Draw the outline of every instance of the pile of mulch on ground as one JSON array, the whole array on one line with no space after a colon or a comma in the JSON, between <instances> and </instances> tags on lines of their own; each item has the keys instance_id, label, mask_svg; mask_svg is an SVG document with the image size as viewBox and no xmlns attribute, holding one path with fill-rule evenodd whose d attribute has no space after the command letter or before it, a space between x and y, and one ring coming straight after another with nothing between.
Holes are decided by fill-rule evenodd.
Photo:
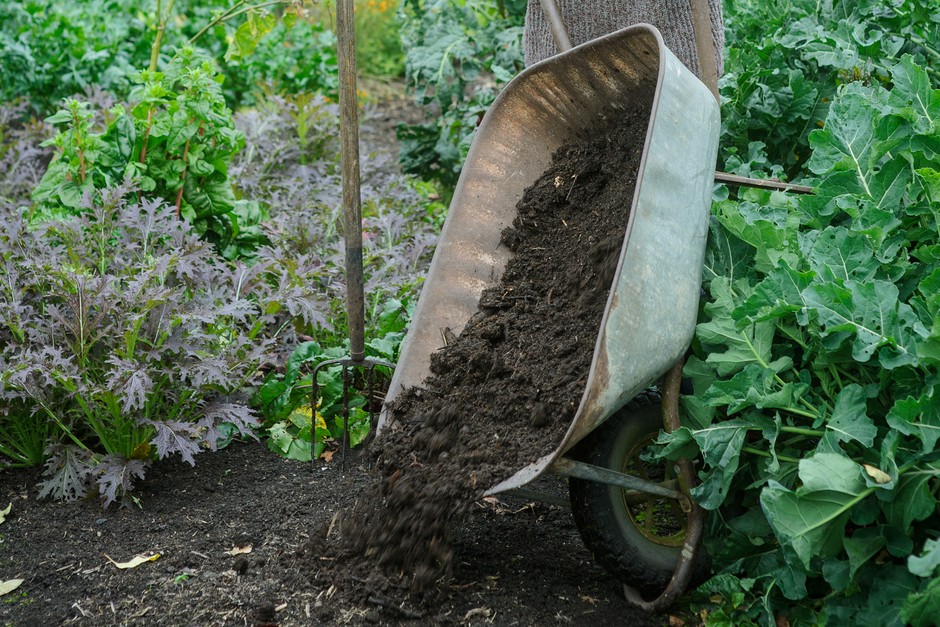
<instances>
[{"instance_id":1,"label":"pile of mulch on ground","mask_svg":"<svg viewBox=\"0 0 940 627\"><path fill-rule=\"evenodd\" d=\"M338 562L344 564L345 592L359 595L358 601L380 606L407 618L421 615L420 606L431 604L439 591L431 584L448 575L453 556L451 529L486 490L555 449L572 421L584 391L603 314L622 245L648 122L648 104L613 114L617 126L557 150L549 169L527 190L517 207L519 216L501 238L513 253L499 285L483 292L477 313L461 332L431 358L431 374L422 387L405 391L392 408L396 421L375 443L375 470L380 478L327 533L344 547ZM315 579L335 587L337 574L328 565L318 567Z\"/></svg>"}]
</instances>

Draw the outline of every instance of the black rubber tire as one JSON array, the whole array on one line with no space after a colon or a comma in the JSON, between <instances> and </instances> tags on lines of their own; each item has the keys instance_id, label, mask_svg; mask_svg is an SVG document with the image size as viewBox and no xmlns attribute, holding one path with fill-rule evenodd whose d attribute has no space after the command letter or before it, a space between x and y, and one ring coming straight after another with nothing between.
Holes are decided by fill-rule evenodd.
<instances>
[{"instance_id":1,"label":"black rubber tire","mask_svg":"<svg viewBox=\"0 0 940 627\"><path fill-rule=\"evenodd\" d=\"M672 576L680 555L684 532L677 530L676 536L651 539L640 530L625 500L622 488L585 480L570 478L569 492L573 515L584 542L598 563L620 580L648 596L656 596L665 588ZM611 417L576 447L570 456L587 463L631 474L625 467L632 457L635 464L638 452L657 435L662 426L660 395L646 391ZM701 548L694 564L692 583L700 582L707 576L708 560ZM677 524L686 522L675 506Z\"/></svg>"}]
</instances>

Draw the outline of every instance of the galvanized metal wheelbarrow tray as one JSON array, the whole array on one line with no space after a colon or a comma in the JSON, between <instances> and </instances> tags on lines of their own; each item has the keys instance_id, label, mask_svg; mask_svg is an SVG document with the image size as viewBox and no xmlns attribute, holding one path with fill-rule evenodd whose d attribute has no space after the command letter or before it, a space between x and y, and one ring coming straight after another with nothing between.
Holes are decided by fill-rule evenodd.
<instances>
[{"instance_id":1,"label":"galvanized metal wheelbarrow tray","mask_svg":"<svg viewBox=\"0 0 940 627\"><path fill-rule=\"evenodd\" d=\"M576 414L558 448L489 490L493 494L521 486L543 473L550 464L668 370L686 351L695 327L720 125L717 102L707 88L667 49L657 28L643 24L622 29L531 66L517 76L502 92L481 121L464 166L386 398L386 404L408 387L419 386L429 374L430 355L443 346L441 329L460 330L475 313L482 290L498 284L511 252L500 243L501 231L512 224L522 193L550 166L552 153L561 146L603 128L599 115L612 103L634 101L642 90L654 89L646 139L620 259L598 335L588 381ZM379 419L379 433L395 419L386 410Z\"/></svg>"},{"instance_id":2,"label":"galvanized metal wheelbarrow tray","mask_svg":"<svg viewBox=\"0 0 940 627\"><path fill-rule=\"evenodd\" d=\"M388 407L402 390L421 385L430 374L430 356L443 346L444 329L460 330L476 312L482 291L498 284L511 253L501 242L501 233L517 217L516 205L526 189L549 167L554 150L585 136L602 132L613 103L652 102L634 195L625 236L580 405L565 434L554 450L488 490L487 495L518 489L548 471L677 499L691 518L698 509L685 494L629 475L567 459L562 455L679 362L691 342L697 317L703 261L720 129L718 106L712 93L666 47L657 28L641 23L589 42L529 67L509 83L487 112L478 129L466 161L403 347L378 425L378 437L396 421ZM669 590L661 595L664 604L682 592L701 529L700 519L691 532ZM673 369L671 390L671 406L676 407L679 368ZM625 585L628 598L643 605L642 600ZM683 473L691 477L691 464Z\"/></svg>"}]
</instances>

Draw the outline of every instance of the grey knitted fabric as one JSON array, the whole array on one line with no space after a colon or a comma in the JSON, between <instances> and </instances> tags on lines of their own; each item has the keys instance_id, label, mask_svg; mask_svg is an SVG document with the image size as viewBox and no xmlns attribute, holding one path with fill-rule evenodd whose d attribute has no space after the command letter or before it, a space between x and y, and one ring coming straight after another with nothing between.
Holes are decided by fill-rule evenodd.
<instances>
[{"instance_id":1,"label":"grey knitted fabric","mask_svg":"<svg viewBox=\"0 0 940 627\"><path fill-rule=\"evenodd\" d=\"M633 24L645 22L656 26L662 33L665 44L691 71L700 76L692 17L691 0L556 0L573 45L577 45ZM529 0L524 35L525 63L527 67L558 52L548 23L542 10L539 0ZM716 52L716 65L720 76L723 66L723 49L724 39L721 4L721 0L708 0L712 29L712 37Z\"/></svg>"}]
</instances>

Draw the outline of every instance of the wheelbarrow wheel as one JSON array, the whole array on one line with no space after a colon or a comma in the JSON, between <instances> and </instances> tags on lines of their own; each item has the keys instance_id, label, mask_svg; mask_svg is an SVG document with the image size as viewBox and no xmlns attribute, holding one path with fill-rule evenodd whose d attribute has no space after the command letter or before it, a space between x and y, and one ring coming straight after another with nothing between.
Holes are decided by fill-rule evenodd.
<instances>
[{"instance_id":1,"label":"wheelbarrow wheel","mask_svg":"<svg viewBox=\"0 0 940 627\"><path fill-rule=\"evenodd\" d=\"M675 500L631 491L592 481L570 478L569 493L574 517L583 540L597 562L620 580L646 595L660 593L670 581L679 559L687 528L686 515ZM648 390L610 418L576 447L573 456L582 461L679 489L677 480L670 464L645 462L640 454L656 437L662 426L661 408L659 395ZM705 579L709 561L701 549L694 564L692 583Z\"/></svg>"}]
</instances>

